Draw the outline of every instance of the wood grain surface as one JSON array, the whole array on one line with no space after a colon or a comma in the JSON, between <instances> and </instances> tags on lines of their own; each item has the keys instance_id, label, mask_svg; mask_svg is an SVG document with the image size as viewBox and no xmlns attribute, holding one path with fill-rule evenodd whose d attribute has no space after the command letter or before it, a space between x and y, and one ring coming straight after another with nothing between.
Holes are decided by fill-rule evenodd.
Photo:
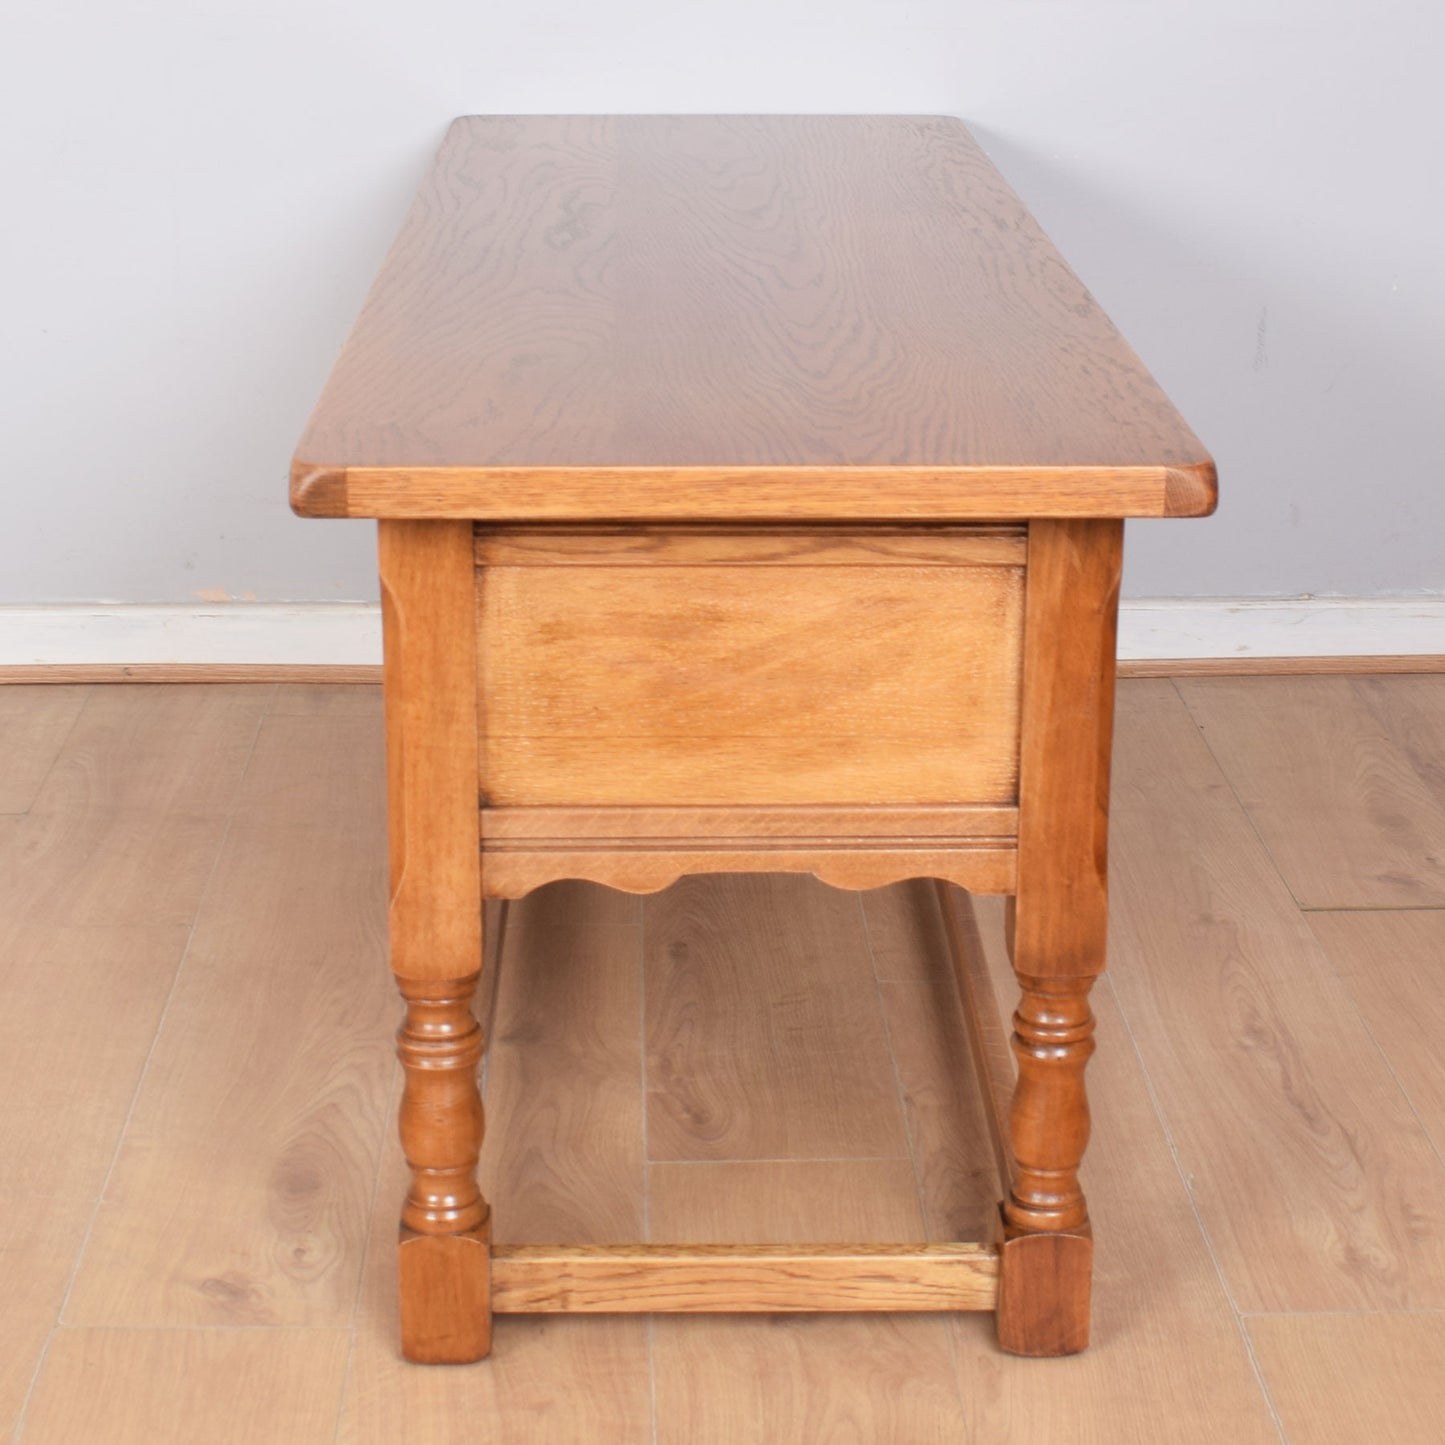
<instances>
[{"instance_id":1,"label":"wood grain surface","mask_svg":"<svg viewBox=\"0 0 1445 1445\"><path fill-rule=\"evenodd\" d=\"M505 1241L641 1239L645 1226L639 1014L640 964L637 901L591 885L562 883L539 891L509 909L491 1050L484 1064L488 1125L480 1171L484 1192L493 1205L496 1236ZM495 1322L495 1348L481 1367L442 1369L406 1364L397 1349L396 1210L409 1178L397 1150L383 1160L357 1317L355 1350L337 1439L356 1445L474 1445L481 1421L507 1442L645 1441L650 1430L648 1321L637 1318L499 1317Z\"/></svg>"},{"instance_id":2,"label":"wood grain surface","mask_svg":"<svg viewBox=\"0 0 1445 1445\"><path fill-rule=\"evenodd\" d=\"M0 1228L0 1420L14 1413L40 1363L22 1444L155 1437L157 1417L201 1438L307 1439L310 1404L293 1414L299 1385L334 1403L337 1353L305 1342L354 1328L339 1440L390 1445L463 1445L482 1422L507 1442L606 1440L770 1445L785 1439L958 1440L1054 1445L1159 1439L1174 1445L1433 1438L1439 1261L1432 1249L1441 1183L1408 1106L1431 1126L1436 913L1313 914L1327 956L1286 921L1297 915L1218 770L1200 770L1197 732L1162 683L1120 689L1114 969L1093 991L1101 1047L1089 1070L1096 1129L1084 1173L1099 1237L1093 1348L1047 1364L999 1355L987 1316L684 1317L501 1317L492 1360L478 1369L417 1369L397 1357L394 1243L405 1170L395 1146L383 1148L361 1296L320 1328L202 1328L186 1288L156 1289L152 1328L51 1329L114 1143L99 1122L121 1120L175 956L153 947L196 923L200 942L223 922L237 949L210 1011L194 1009L220 972L182 979L149 1065L98 1229L112 1231L107 1263L138 1276L176 1266L152 1241L151 1215L166 1209L181 1257L294 1259L295 1196L286 1190L257 1211L235 1183L256 1159L326 1160L328 1198L371 1197L375 1154L343 1146L295 1156L297 1099L324 1080L392 1066L386 1029L364 1027L346 1061L298 1058L345 1033L357 987L396 1013L381 951L384 850L375 692L238 688L224 707L204 689L109 688L63 748L30 814L71 844L29 849L24 818L1 819L20 851L0 853L1 873L47 897L79 859L92 918L80 926L40 909L22 922L9 895L9 1049L24 1039L8 1088L49 1057L48 1098L78 1097L58 1139L10 1129ZM795 1113L797 1158L642 1164L639 951L665 903L562 882L514 906L501 1012L516 1032L489 1064L494 1160L488 1190L515 1239L629 1239L780 1242L907 1237L909 1153L821 1159L835 1141L827 1109ZM843 900L867 918L901 1084L932 1239L976 1238L996 1191L939 920L915 912L932 885L916 884ZM812 1029L778 1006L771 1027L734 1030L737 1051L704 1063L723 1092L741 1077L749 1110L766 1111L804 1079L827 1081L870 1032L852 925L807 975L851 1000L847 1018ZM775 910L766 952L735 918L739 881L695 880L688 909L731 955L723 968L757 992L817 931L809 909ZM207 887L138 893L126 840L179 867L193 847ZM186 1080L196 1118L221 1133L236 1170L203 1166L190 1114L154 1108L152 1089L175 1090ZM1001 999L1013 988L998 899L976 900L985 959ZM1275 1425L1228 1293L1243 1279L1242 1304L1322 1305L1321 1312L1244 1319L1283 1429ZM323 794L365 774L370 802L309 829L311 775ZM262 745L235 810L237 709ZM179 1200L140 1184L129 1150L144 1149ZM9 1160L48 1148L45 1177L9 1174ZM335 1273L361 1271L361 1242L346 1229ZM1300 829L1345 828L1349 810L1310 811ZM385 1139L390 1111L355 1092L340 1110L369 1109ZM1418 1303L1392 1304L1392 1249ZM297 979L316 958L326 981L298 1004ZM235 1416L236 1380L262 1400L253 1413ZM45 1193L54 1160L65 1169L66 1197ZM87 1039L60 1040L68 1005ZM102 966L84 997L87 940ZM157 759L170 755L180 774L162 789ZM178 1030L198 1036L178 1070ZM105 905L126 922L103 941ZM229 815L234 842L214 867ZM230 784L211 789L207 760ZM600 1055L597 1033L624 1041Z\"/></svg>"},{"instance_id":3,"label":"wood grain surface","mask_svg":"<svg viewBox=\"0 0 1445 1445\"><path fill-rule=\"evenodd\" d=\"M1440 1439L1445 1415L1445 1316L1432 1313L1399 1315L1253 1316L1247 1322L1252 1345L1287 1439L1297 1445L1357 1445L1364 1441L1416 1442L1421 1445Z\"/></svg>"},{"instance_id":4,"label":"wood grain surface","mask_svg":"<svg viewBox=\"0 0 1445 1445\"><path fill-rule=\"evenodd\" d=\"M482 940L478 922L482 896L476 817L478 767L476 666L468 645L472 622L472 530L462 524L385 522L377 529L386 676L387 801L390 848L390 957L397 977L454 980L477 976L482 966Z\"/></svg>"},{"instance_id":5,"label":"wood grain surface","mask_svg":"<svg viewBox=\"0 0 1445 1445\"><path fill-rule=\"evenodd\" d=\"M246 766L269 695L267 688L161 687L97 689L85 702L41 789L23 816L0 817L6 866L0 869L0 919L63 926L189 926L207 883L239 781Z\"/></svg>"},{"instance_id":6,"label":"wood grain surface","mask_svg":"<svg viewBox=\"0 0 1445 1445\"><path fill-rule=\"evenodd\" d=\"M67 1323L104 1326L347 1325L354 1304L377 1157L392 1134L387 1110L395 1004L385 962L382 740L375 719L280 716L263 722L172 996L154 1044L67 1307ZM223 757L225 732L212 721L213 742Z\"/></svg>"},{"instance_id":7,"label":"wood grain surface","mask_svg":"<svg viewBox=\"0 0 1445 1445\"><path fill-rule=\"evenodd\" d=\"M1445 1158L1445 1072L1441 1066L1441 1041L1445 1036L1445 994L1440 985L1441 960L1445 958L1445 909L1312 912L1309 923L1366 1023L1372 1036L1438 1151Z\"/></svg>"},{"instance_id":8,"label":"wood grain surface","mask_svg":"<svg viewBox=\"0 0 1445 1445\"><path fill-rule=\"evenodd\" d=\"M23 925L0 929L0 992L7 1004L0 1012L0 1095L6 1102L0 1137L0 1196L19 1193L62 1202L95 1199L121 1130L188 941L184 927L118 928Z\"/></svg>"},{"instance_id":9,"label":"wood grain surface","mask_svg":"<svg viewBox=\"0 0 1445 1445\"><path fill-rule=\"evenodd\" d=\"M854 900L791 875L690 878L644 904L649 1158L674 1159L907 1156L907 1144L886 1037L871 986L871 967Z\"/></svg>"},{"instance_id":10,"label":"wood grain surface","mask_svg":"<svg viewBox=\"0 0 1445 1445\"><path fill-rule=\"evenodd\" d=\"M154 1445L158 1441L226 1441L230 1445L331 1445L350 1342L347 1330L252 1331L146 1329L65 1329L52 1342L45 1370L27 1414L23 1438L27 1445L68 1445L82 1441L105 1441L109 1445Z\"/></svg>"},{"instance_id":11,"label":"wood grain surface","mask_svg":"<svg viewBox=\"0 0 1445 1445\"><path fill-rule=\"evenodd\" d=\"M1000 557L999 540L987 530L978 540L965 531L898 539L930 550L923 563L836 537L821 562L777 534L705 535L700 556L693 538L654 534L651 553L632 561L605 537L567 552L582 565L515 565L502 555L478 570L477 645L483 788L491 805L868 804L1012 803L1016 795L1019 682L1024 586L1019 544ZM479 551L496 551L484 532Z\"/></svg>"},{"instance_id":12,"label":"wood grain surface","mask_svg":"<svg viewBox=\"0 0 1445 1445\"><path fill-rule=\"evenodd\" d=\"M1092 992L1102 1041L1089 1078L1097 1122L1084 1171L1097 1237L1091 1348L1084 1354L1041 1362L1008 1359L992 1346L993 1321L966 1315L953 1321L964 1410L960 1436L994 1445L1112 1445L1117 1442L1155 1441L1176 1445L1214 1445L1223 1438L1240 1445L1278 1445L1279 1438L1238 1322L1152 1097L1152 1087L1130 1038L1131 1021L1123 1017L1108 974ZM925 1178L925 1208L931 1220L948 1220L952 1185L979 1151L965 1121L945 1109L918 1113L921 1153L953 1163ZM890 1002L903 1003L912 990L918 1054L900 1053L910 1063L903 1082L910 1095L939 1092L951 1084L948 1056L937 1045L948 1023L933 1010L919 984L899 983ZM997 995L1006 999L1015 985L1004 939L1003 901L975 900L985 958ZM924 957L935 980L949 969L946 955ZM1203 1090L1195 1095L1195 1111L1209 1113L1213 1101ZM1151 964L1167 977L1174 960L1160 955ZM1120 699L1121 717L1131 714L1130 689ZM1134 900L1122 897L1116 911L1126 914Z\"/></svg>"},{"instance_id":13,"label":"wood grain surface","mask_svg":"<svg viewBox=\"0 0 1445 1445\"><path fill-rule=\"evenodd\" d=\"M197 664L51 664L0 666L0 687L47 684L86 685L130 682L264 684L313 686L325 692L338 686L362 686L381 683L381 665L340 665ZM1445 672L1445 655L1420 654L1313 657L1285 657L1120 659L1116 670L1119 678L1204 676L1434 674Z\"/></svg>"},{"instance_id":14,"label":"wood grain surface","mask_svg":"<svg viewBox=\"0 0 1445 1445\"><path fill-rule=\"evenodd\" d=\"M947 948L967 1029L978 1094L983 1106L1001 1189L1006 1192L1012 1187L1017 1169L1008 1124L1017 1071L1006 1022L1009 1017L995 991L977 922L973 899L959 888L935 882L937 905L942 915Z\"/></svg>"},{"instance_id":15,"label":"wood grain surface","mask_svg":"<svg viewBox=\"0 0 1445 1445\"><path fill-rule=\"evenodd\" d=\"M1141 681L1127 684L1118 720L1118 757L1128 767L1115 790L1113 882L1115 897L1114 980L1231 1295L1245 1311L1445 1308L1445 1169L1357 1011L1275 870L1252 824L1171 683Z\"/></svg>"},{"instance_id":16,"label":"wood grain surface","mask_svg":"<svg viewBox=\"0 0 1445 1445\"><path fill-rule=\"evenodd\" d=\"M657 1441L683 1445L847 1439L903 1445L955 1439L960 1407L946 1315L864 1313L773 1318L765 1315L661 1316L652 1325ZM661 1240L795 1244L822 1239L921 1239L913 1161L906 1159L814 1159L655 1164L648 1169L650 1237ZM811 1147L821 1154L831 1146L822 1130Z\"/></svg>"},{"instance_id":17,"label":"wood grain surface","mask_svg":"<svg viewBox=\"0 0 1445 1445\"><path fill-rule=\"evenodd\" d=\"M95 1203L93 1197L80 1194L58 1199L44 1198L0 1184L0 1271L4 1280L4 1305L0 1320L0 1438L11 1440L59 1315ZM104 1153L94 1155L88 1162L98 1171L104 1168Z\"/></svg>"},{"instance_id":18,"label":"wood grain surface","mask_svg":"<svg viewBox=\"0 0 1445 1445\"><path fill-rule=\"evenodd\" d=\"M648 1166L647 1191L650 1238L680 1243L736 1241L802 1244L824 1240L862 1240L903 1243L925 1243L912 1159L901 1157L652 1162Z\"/></svg>"},{"instance_id":19,"label":"wood grain surface","mask_svg":"<svg viewBox=\"0 0 1445 1445\"><path fill-rule=\"evenodd\" d=\"M6 758L6 766L0 776L0 814L25 812L30 806L53 765L88 695L82 688L41 690L29 686L0 690L0 750Z\"/></svg>"},{"instance_id":20,"label":"wood grain surface","mask_svg":"<svg viewBox=\"0 0 1445 1445\"><path fill-rule=\"evenodd\" d=\"M493 1260L494 1308L499 1312L690 1312L759 1313L872 1310L929 1312L994 1308L998 1292L998 1251L977 1243L952 1244L804 1245L675 1244L603 1246L499 1246Z\"/></svg>"},{"instance_id":21,"label":"wood grain surface","mask_svg":"<svg viewBox=\"0 0 1445 1445\"><path fill-rule=\"evenodd\" d=\"M1248 811L1296 901L1308 908L1445 906L1445 682L1434 676L1389 678L1279 678L1259 681L1191 680L1179 689L1217 760Z\"/></svg>"},{"instance_id":22,"label":"wood grain surface","mask_svg":"<svg viewBox=\"0 0 1445 1445\"><path fill-rule=\"evenodd\" d=\"M608 922L604 911L586 906L567 908L567 894L558 892L527 920L520 906L509 924L486 1085L489 1125L481 1162L482 1185L496 1207L494 1237L498 1243L613 1243L644 1238L640 928Z\"/></svg>"},{"instance_id":23,"label":"wood grain surface","mask_svg":"<svg viewBox=\"0 0 1445 1445\"><path fill-rule=\"evenodd\" d=\"M1017 913L1013 942L1017 972L1038 979L1088 978L1104 969L1108 903L1107 848L1117 612L1122 560L1122 523L1052 520L1030 526L1019 783L1020 814Z\"/></svg>"},{"instance_id":24,"label":"wood grain surface","mask_svg":"<svg viewBox=\"0 0 1445 1445\"><path fill-rule=\"evenodd\" d=\"M953 518L1058 515L1201 515L1214 505L1214 467L1200 444L958 120L946 117L465 117L453 123L300 443L293 469L293 505L306 515L599 518L694 517Z\"/></svg>"}]
</instances>

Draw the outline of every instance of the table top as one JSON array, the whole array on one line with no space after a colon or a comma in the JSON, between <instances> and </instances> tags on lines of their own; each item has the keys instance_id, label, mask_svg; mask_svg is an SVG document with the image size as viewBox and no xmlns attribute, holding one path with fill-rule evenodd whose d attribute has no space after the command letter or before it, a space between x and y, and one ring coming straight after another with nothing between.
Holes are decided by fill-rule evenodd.
<instances>
[{"instance_id":1,"label":"table top","mask_svg":"<svg viewBox=\"0 0 1445 1445\"><path fill-rule=\"evenodd\" d=\"M950 117L463 117L452 124L301 440L292 469L292 504L302 515L587 520L670 519L912 519L1204 515L1215 505L1215 472L1207 452L963 126Z\"/></svg>"}]
</instances>

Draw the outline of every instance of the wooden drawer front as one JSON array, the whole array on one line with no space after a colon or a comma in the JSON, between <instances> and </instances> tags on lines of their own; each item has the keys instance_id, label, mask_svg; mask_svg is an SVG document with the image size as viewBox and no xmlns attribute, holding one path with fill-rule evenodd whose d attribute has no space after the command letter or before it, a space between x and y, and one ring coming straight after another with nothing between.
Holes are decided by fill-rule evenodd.
<instances>
[{"instance_id":1,"label":"wooden drawer front","mask_svg":"<svg viewBox=\"0 0 1445 1445\"><path fill-rule=\"evenodd\" d=\"M482 791L491 806L1010 803L1016 800L1024 541L1018 529L980 527L907 532L656 531L478 532L478 611Z\"/></svg>"}]
</instances>

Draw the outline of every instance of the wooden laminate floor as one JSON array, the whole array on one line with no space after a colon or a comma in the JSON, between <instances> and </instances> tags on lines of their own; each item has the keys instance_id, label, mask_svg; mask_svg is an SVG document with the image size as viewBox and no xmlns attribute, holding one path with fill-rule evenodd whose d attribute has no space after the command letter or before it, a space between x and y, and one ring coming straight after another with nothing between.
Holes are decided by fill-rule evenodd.
<instances>
[{"instance_id":1,"label":"wooden laminate floor","mask_svg":"<svg viewBox=\"0 0 1445 1445\"><path fill-rule=\"evenodd\" d=\"M425 1370L397 1359L392 1247L401 1176L392 1125L398 1082L389 1039L398 1013L386 966L380 697L369 686L0 687L0 1433L33 1445L148 1442L689 1442L1102 1442L1427 1442L1445 1438L1445 1002L1445 676L1124 682L1116 763L1112 972L1096 992L1100 1047L1089 1072L1096 1130L1085 1172L1098 1234L1095 1345L1081 1358L1030 1362L998 1354L985 1316L502 1318L491 1362ZM794 876L693 879L646 899L556 884L510 909L486 1084L485 1181L501 1241L944 1239L986 1235L995 1186L935 906L920 884L852 896ZM1000 992L1011 996L993 900L980 914Z\"/></svg>"}]
</instances>

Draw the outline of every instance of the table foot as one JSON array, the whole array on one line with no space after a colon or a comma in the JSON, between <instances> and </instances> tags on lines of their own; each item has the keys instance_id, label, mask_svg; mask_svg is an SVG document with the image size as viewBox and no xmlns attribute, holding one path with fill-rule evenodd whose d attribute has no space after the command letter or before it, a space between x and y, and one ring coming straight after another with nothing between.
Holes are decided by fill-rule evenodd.
<instances>
[{"instance_id":1,"label":"table foot","mask_svg":"<svg viewBox=\"0 0 1445 1445\"><path fill-rule=\"evenodd\" d=\"M425 1364L470 1363L486 1357L491 1350L490 1265L490 1220L475 1230L455 1235L421 1235L402 1226L398 1250L402 1354L408 1361Z\"/></svg>"},{"instance_id":2,"label":"table foot","mask_svg":"<svg viewBox=\"0 0 1445 1445\"><path fill-rule=\"evenodd\" d=\"M1052 1357L1077 1353L1088 1347L1093 1243L1088 1233L1025 1233L1003 1241L1001 1248L997 1325L999 1347L1008 1353L1033 1357Z\"/></svg>"},{"instance_id":3,"label":"table foot","mask_svg":"<svg viewBox=\"0 0 1445 1445\"><path fill-rule=\"evenodd\" d=\"M478 976L455 980L397 979L408 1006L397 1044L405 1075L399 1130L412 1177L402 1212L399 1258L403 1355L418 1363L464 1363L484 1357L491 1347L490 1211L478 1188L475 1171L483 1132L483 1115L477 1080L482 1034L470 1007Z\"/></svg>"}]
</instances>

